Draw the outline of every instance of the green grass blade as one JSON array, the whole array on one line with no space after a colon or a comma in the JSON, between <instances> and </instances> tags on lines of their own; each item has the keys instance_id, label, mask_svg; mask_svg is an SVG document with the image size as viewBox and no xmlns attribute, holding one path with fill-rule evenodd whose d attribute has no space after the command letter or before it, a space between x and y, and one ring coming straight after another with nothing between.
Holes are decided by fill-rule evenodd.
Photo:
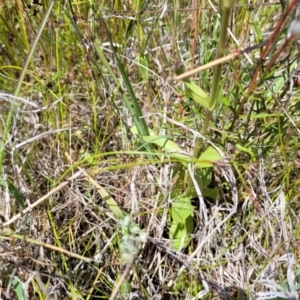
<instances>
[{"instance_id":1,"label":"green grass blade","mask_svg":"<svg viewBox=\"0 0 300 300\"><path fill-rule=\"evenodd\" d=\"M130 97L131 101L127 98L124 92L120 86L120 83L110 66L106 59L102 50L96 43L95 48L102 62L116 84L122 95L125 104L131 116L138 131L139 135L144 136L149 136L149 131L147 125L143 117L142 111L135 94L131 84L122 64L114 49L114 52L118 67ZM152 151L152 146L146 144L145 147L148 151Z\"/></svg>"}]
</instances>

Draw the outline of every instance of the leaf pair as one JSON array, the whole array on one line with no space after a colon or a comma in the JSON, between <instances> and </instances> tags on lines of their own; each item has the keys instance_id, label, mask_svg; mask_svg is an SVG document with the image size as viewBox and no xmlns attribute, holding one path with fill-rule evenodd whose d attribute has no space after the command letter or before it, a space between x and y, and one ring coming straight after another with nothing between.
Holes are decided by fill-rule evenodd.
<instances>
[{"instance_id":1,"label":"leaf pair","mask_svg":"<svg viewBox=\"0 0 300 300\"><path fill-rule=\"evenodd\" d=\"M169 136L157 136L154 132L149 130L150 132L150 136L142 136L142 138L146 143L150 144L154 144L161 148L165 154L168 154L169 156L177 161L179 160L181 164L186 165L191 162L194 162L196 168L203 168L212 167L214 163L221 159L222 157L218 151L214 148L210 146L202 153L198 159L195 159L185 151L180 148L179 145L172 141L171 141ZM137 128L134 125L131 129L131 132L136 135L138 134Z\"/></svg>"}]
</instances>

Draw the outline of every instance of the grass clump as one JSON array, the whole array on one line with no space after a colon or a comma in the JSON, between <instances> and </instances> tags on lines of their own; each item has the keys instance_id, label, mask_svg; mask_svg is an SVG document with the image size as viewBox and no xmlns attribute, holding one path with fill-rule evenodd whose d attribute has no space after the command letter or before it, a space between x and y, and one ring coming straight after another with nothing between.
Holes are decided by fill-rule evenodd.
<instances>
[{"instance_id":1,"label":"grass clump","mask_svg":"<svg viewBox=\"0 0 300 300\"><path fill-rule=\"evenodd\" d=\"M295 0L281 7L268 3L243 4L225 1L215 8L212 3L141 1L67 2L63 4L56 1L26 3L16 1L5 5L0 14L0 24L4 34L1 46L0 140L1 230L1 297L18 299L297 299L299 291L299 156L298 37L298 14Z\"/></svg>"}]
</instances>

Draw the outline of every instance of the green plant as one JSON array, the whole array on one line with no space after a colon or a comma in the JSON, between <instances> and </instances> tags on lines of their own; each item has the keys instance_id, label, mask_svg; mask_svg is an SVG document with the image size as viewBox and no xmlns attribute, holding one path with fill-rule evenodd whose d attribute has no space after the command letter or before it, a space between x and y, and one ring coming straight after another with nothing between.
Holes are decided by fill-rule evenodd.
<instances>
[{"instance_id":1,"label":"green plant","mask_svg":"<svg viewBox=\"0 0 300 300\"><path fill-rule=\"evenodd\" d=\"M15 277L12 282L12 286L16 294L17 298L17 299L21 300L25 300L29 299L28 296L28 290L27 292L25 288L24 290L24 283L23 283L16 277Z\"/></svg>"},{"instance_id":2,"label":"green plant","mask_svg":"<svg viewBox=\"0 0 300 300\"><path fill-rule=\"evenodd\" d=\"M192 1L87 1L73 1L4 1L0 11L1 40L0 51L0 157L0 208L1 226L0 239L2 287L11 296L43 300L47 298L98 299L114 299L118 297L146 299L165 298L183 299L242 298L257 298L257 293L268 292L260 297L286 297L298 292L299 244L300 229L298 218L300 206L299 139L298 47L295 41L298 36L297 1L270 3L223 2L216 6L214 2ZM275 264L277 258L295 252L294 272L287 272L287 263ZM190 70L193 77L176 80L173 74ZM264 286L260 281L273 276L273 286Z\"/></svg>"}]
</instances>

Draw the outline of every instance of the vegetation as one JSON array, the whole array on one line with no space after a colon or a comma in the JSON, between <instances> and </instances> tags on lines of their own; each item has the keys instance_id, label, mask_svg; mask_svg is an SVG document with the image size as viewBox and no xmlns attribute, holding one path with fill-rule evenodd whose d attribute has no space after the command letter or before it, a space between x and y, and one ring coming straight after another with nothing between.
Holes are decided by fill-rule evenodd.
<instances>
[{"instance_id":1,"label":"vegetation","mask_svg":"<svg viewBox=\"0 0 300 300\"><path fill-rule=\"evenodd\" d=\"M299 215L300 211L299 44L300 31L295 0L283 4L253 1L251 5L241 1L225 0L217 6L209 1L80 1L6 1L1 1L0 24L2 29L0 51L1 114L0 131L0 210L1 222L0 241L1 261L0 268L1 298L13 299L297 299L300 288L300 237ZM195 70L191 76L185 76L188 70Z\"/></svg>"}]
</instances>

